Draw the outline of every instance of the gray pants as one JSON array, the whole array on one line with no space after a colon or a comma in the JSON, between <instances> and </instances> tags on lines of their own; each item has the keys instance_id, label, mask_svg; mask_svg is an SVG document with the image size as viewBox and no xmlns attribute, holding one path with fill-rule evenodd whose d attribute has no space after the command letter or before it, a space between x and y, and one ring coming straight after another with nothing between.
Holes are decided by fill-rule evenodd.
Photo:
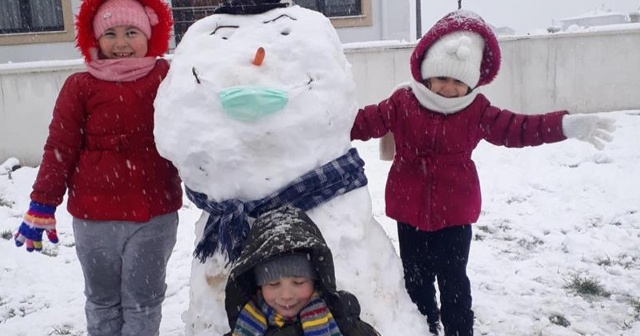
<instances>
[{"instance_id":1,"label":"gray pants","mask_svg":"<svg viewBox=\"0 0 640 336\"><path fill-rule=\"evenodd\" d=\"M73 223L77 254L84 274L86 303L85 308L88 336L158 336L161 317L161 306L165 296L166 286L165 282L167 262L176 243L178 216L175 212L153 218L148 223L141 223L117 221L91 221L74 218Z\"/></svg>"}]
</instances>

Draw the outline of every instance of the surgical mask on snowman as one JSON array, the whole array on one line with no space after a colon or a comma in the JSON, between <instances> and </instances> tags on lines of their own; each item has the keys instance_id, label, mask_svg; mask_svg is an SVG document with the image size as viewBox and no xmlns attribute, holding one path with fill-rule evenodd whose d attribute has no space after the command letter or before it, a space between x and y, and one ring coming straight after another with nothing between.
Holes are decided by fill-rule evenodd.
<instances>
[{"instance_id":1,"label":"surgical mask on snowman","mask_svg":"<svg viewBox=\"0 0 640 336\"><path fill-rule=\"evenodd\" d=\"M309 86L308 85L291 90L288 92L284 90L260 86L236 86L223 89L219 93L222 106L228 116L234 119L242 121L254 121L260 118L280 111L284 109L288 102L303 90Z\"/></svg>"},{"instance_id":2,"label":"surgical mask on snowman","mask_svg":"<svg viewBox=\"0 0 640 336\"><path fill-rule=\"evenodd\" d=\"M285 107L289 100L287 92L283 90L256 86L236 86L221 90L219 94L222 106L229 117L242 121L252 121L264 116L280 111Z\"/></svg>"}]
</instances>

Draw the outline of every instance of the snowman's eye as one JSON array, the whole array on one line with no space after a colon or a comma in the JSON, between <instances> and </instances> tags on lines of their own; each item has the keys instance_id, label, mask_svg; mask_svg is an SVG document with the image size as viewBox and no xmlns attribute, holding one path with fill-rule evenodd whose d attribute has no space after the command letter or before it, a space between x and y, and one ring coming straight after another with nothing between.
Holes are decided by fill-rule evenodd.
<instances>
[{"instance_id":1,"label":"snowman's eye","mask_svg":"<svg viewBox=\"0 0 640 336\"><path fill-rule=\"evenodd\" d=\"M287 18L294 21L297 21L297 19L286 14L283 14L271 20L265 21L263 21L264 24L274 22L280 19Z\"/></svg>"},{"instance_id":2,"label":"snowman's eye","mask_svg":"<svg viewBox=\"0 0 640 336\"><path fill-rule=\"evenodd\" d=\"M223 39L225 40L229 38L239 27L240 26L219 26L209 35L214 35L219 36Z\"/></svg>"}]
</instances>

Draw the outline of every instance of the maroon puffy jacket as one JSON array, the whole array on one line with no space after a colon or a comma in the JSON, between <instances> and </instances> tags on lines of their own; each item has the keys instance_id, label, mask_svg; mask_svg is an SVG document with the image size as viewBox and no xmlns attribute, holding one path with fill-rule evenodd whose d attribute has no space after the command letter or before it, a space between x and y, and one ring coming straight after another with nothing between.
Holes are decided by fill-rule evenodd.
<instances>
[{"instance_id":1,"label":"maroon puffy jacket","mask_svg":"<svg viewBox=\"0 0 640 336\"><path fill-rule=\"evenodd\" d=\"M358 112L351 134L351 139L364 140L381 137L392 131L395 140L396 152L389 174L386 187L386 212L389 217L412 225L423 231L434 231L449 227L477 222L481 208L481 196L479 179L476 168L471 156L479 141L483 139L493 144L509 147L535 146L567 139L562 132L561 120L566 110L539 115L521 115L495 107L480 93L467 108L453 114L438 113L422 107L409 88L403 88L394 92L392 96L378 104L367 106Z\"/></svg>"}]
</instances>

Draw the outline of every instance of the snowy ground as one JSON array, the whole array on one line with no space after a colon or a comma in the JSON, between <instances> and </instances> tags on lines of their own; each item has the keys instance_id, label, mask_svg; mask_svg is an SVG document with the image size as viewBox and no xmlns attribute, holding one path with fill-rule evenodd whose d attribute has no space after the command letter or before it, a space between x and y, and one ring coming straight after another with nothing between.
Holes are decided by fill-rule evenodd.
<instances>
[{"instance_id":1,"label":"snowy ground","mask_svg":"<svg viewBox=\"0 0 640 336\"><path fill-rule=\"evenodd\" d=\"M469 269L473 290L477 335L601 335L640 335L640 140L640 111L620 111L606 114L618 120L615 138L604 151L597 151L589 145L572 140L536 148L508 149L482 143L473 155L481 177L485 209L475 227ZM0 170L0 335L23 336L66 335L84 335L83 286L81 271L76 258L69 215L61 205L57 213L61 243L56 246L45 244L44 254L28 253L15 247L11 237L28 205L30 189L37 171L32 168L20 168L9 175ZM167 297L164 306L161 336L185 335L181 314L188 308L191 255L194 241L193 225L201 212L186 200L180 212L181 220L177 245L169 264ZM367 163L366 170L369 179L375 217L381 222L395 244L396 236L394 222L384 216L384 185L389 164L377 160L377 142L354 142Z\"/></svg>"}]
</instances>

